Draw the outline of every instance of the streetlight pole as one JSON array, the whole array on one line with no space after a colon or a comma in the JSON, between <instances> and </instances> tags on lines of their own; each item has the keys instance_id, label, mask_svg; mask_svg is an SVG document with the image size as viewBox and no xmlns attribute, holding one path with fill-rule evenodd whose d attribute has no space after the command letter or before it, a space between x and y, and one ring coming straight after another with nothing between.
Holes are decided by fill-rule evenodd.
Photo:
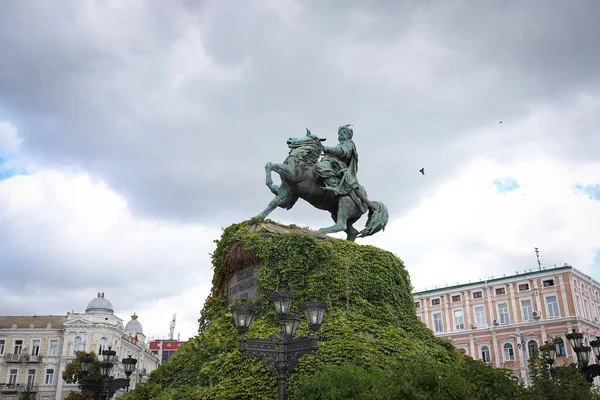
<instances>
[{"instance_id":1,"label":"streetlight pole","mask_svg":"<svg viewBox=\"0 0 600 400\"><path fill-rule=\"evenodd\" d=\"M298 315L289 312L293 297L293 293L279 292L269 296L275 307L280 327L280 334L278 339L274 334L267 339L246 339L245 335L254 316L255 312L254 307L243 299L240 304L236 304L231 307L235 325L240 335L239 350L242 355L246 354L262 358L263 363L267 371L275 373L277 377L278 400L286 400L287 378L296 366L300 356L310 353L315 353L318 349L318 340L316 333L320 327L326 308L326 304L315 299L301 304L309 327L313 331L313 335L292 339L297 327L302 318Z\"/></svg>"}]
</instances>

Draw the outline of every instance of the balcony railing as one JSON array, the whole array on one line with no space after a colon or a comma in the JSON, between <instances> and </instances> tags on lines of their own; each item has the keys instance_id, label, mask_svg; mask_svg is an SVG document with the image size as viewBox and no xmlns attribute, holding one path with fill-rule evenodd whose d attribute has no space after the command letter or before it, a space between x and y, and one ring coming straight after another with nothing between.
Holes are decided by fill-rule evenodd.
<instances>
[{"instance_id":1,"label":"balcony railing","mask_svg":"<svg viewBox=\"0 0 600 400\"><path fill-rule=\"evenodd\" d=\"M21 354L13 354L9 353L4 355L4 361L7 362L21 362Z\"/></svg>"},{"instance_id":2,"label":"balcony railing","mask_svg":"<svg viewBox=\"0 0 600 400\"><path fill-rule=\"evenodd\" d=\"M4 357L4 361L8 363L9 363L33 362L31 363L41 362L43 358L41 355L20 354L16 354L12 353L13 354L5 354Z\"/></svg>"},{"instance_id":3,"label":"balcony railing","mask_svg":"<svg viewBox=\"0 0 600 400\"><path fill-rule=\"evenodd\" d=\"M26 357L24 361L27 362L41 362L43 357L40 355L25 355Z\"/></svg>"},{"instance_id":4,"label":"balcony railing","mask_svg":"<svg viewBox=\"0 0 600 400\"><path fill-rule=\"evenodd\" d=\"M22 386L18 384L6 383L1 383L0 386L0 393L5 394L15 394L17 393L21 390Z\"/></svg>"}]
</instances>

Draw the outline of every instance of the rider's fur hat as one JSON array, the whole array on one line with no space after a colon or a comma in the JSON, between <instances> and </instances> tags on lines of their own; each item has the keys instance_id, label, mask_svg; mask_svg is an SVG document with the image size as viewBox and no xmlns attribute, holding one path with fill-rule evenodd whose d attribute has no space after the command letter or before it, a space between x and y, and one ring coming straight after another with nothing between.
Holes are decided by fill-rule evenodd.
<instances>
[{"instance_id":1,"label":"rider's fur hat","mask_svg":"<svg viewBox=\"0 0 600 400\"><path fill-rule=\"evenodd\" d=\"M347 137L348 139L352 139L353 135L353 125L351 124L345 124L347 125L340 126L338 130L338 133L345 132L347 133Z\"/></svg>"}]
</instances>

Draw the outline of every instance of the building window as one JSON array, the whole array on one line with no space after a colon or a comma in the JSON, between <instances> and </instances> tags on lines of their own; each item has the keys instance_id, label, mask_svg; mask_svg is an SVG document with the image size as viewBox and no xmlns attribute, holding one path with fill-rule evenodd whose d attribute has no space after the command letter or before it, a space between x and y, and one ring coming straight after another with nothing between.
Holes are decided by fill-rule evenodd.
<instances>
[{"instance_id":1,"label":"building window","mask_svg":"<svg viewBox=\"0 0 600 400\"><path fill-rule=\"evenodd\" d=\"M455 326L455 330L460 330L464 329L464 320L463 313L462 309L458 310L454 310L453 313Z\"/></svg>"},{"instance_id":2,"label":"building window","mask_svg":"<svg viewBox=\"0 0 600 400\"><path fill-rule=\"evenodd\" d=\"M480 307L475 307L475 317L476 323L478 327L483 327L487 326L486 320L485 309L483 306L478 306Z\"/></svg>"},{"instance_id":3,"label":"building window","mask_svg":"<svg viewBox=\"0 0 600 400\"><path fill-rule=\"evenodd\" d=\"M76 355L76 352L79 351L83 350L82 345L82 341L81 337L77 336L78 337L75 337L73 345L73 355Z\"/></svg>"},{"instance_id":4,"label":"building window","mask_svg":"<svg viewBox=\"0 0 600 400\"><path fill-rule=\"evenodd\" d=\"M548 317L551 318L559 318L560 316L557 300L556 296L552 295L554 296L548 296L546 297L546 301Z\"/></svg>"},{"instance_id":5,"label":"building window","mask_svg":"<svg viewBox=\"0 0 600 400\"><path fill-rule=\"evenodd\" d=\"M108 349L107 344L107 339L106 337L102 337L99 341L99 348L98 355L101 355L103 350L107 350Z\"/></svg>"},{"instance_id":6,"label":"building window","mask_svg":"<svg viewBox=\"0 0 600 400\"><path fill-rule=\"evenodd\" d=\"M548 279L550 280L544 280L543 282L543 286L546 287L554 286L555 284L553 279Z\"/></svg>"},{"instance_id":7,"label":"building window","mask_svg":"<svg viewBox=\"0 0 600 400\"><path fill-rule=\"evenodd\" d=\"M491 359L490 352L489 348L486 346L482 346L481 349L481 360L485 363L491 363Z\"/></svg>"},{"instance_id":8,"label":"building window","mask_svg":"<svg viewBox=\"0 0 600 400\"><path fill-rule=\"evenodd\" d=\"M525 283L523 284L519 284L518 286L518 290L521 291L525 291L529 290L529 283Z\"/></svg>"},{"instance_id":9,"label":"building window","mask_svg":"<svg viewBox=\"0 0 600 400\"><path fill-rule=\"evenodd\" d=\"M504 361L514 361L514 350L512 344L508 343L506 343L503 345L503 349Z\"/></svg>"},{"instance_id":10,"label":"building window","mask_svg":"<svg viewBox=\"0 0 600 400\"><path fill-rule=\"evenodd\" d=\"M433 313L434 331L434 332L438 333L443 332L443 325L442 318L442 314L438 312L439 313Z\"/></svg>"},{"instance_id":11,"label":"building window","mask_svg":"<svg viewBox=\"0 0 600 400\"><path fill-rule=\"evenodd\" d=\"M529 321L533 320L533 316L532 312L533 312L531 300L527 299L521 301L522 317L523 321Z\"/></svg>"},{"instance_id":12,"label":"building window","mask_svg":"<svg viewBox=\"0 0 600 400\"><path fill-rule=\"evenodd\" d=\"M418 302L413 303L415 304L415 308L420 308L420 302L416 301Z\"/></svg>"},{"instance_id":13,"label":"building window","mask_svg":"<svg viewBox=\"0 0 600 400\"><path fill-rule=\"evenodd\" d=\"M500 320L499 323L503 325L511 323L510 322L508 308L508 304L506 303L498 303L498 315Z\"/></svg>"},{"instance_id":14,"label":"building window","mask_svg":"<svg viewBox=\"0 0 600 400\"><path fill-rule=\"evenodd\" d=\"M535 355L538 350L538 345L536 341L532 340L530 340L527 345L529 358L530 358Z\"/></svg>"},{"instance_id":15,"label":"building window","mask_svg":"<svg viewBox=\"0 0 600 400\"><path fill-rule=\"evenodd\" d=\"M53 383L54 373L54 369L46 369L45 384L50 385L54 384Z\"/></svg>"},{"instance_id":16,"label":"building window","mask_svg":"<svg viewBox=\"0 0 600 400\"><path fill-rule=\"evenodd\" d=\"M472 295L473 298L480 298L484 297L482 295L482 291L477 291L479 292L473 292Z\"/></svg>"},{"instance_id":17,"label":"building window","mask_svg":"<svg viewBox=\"0 0 600 400\"><path fill-rule=\"evenodd\" d=\"M17 369L10 369L9 374L9 379L8 381L9 385L14 385L17 383L18 371Z\"/></svg>"},{"instance_id":18,"label":"building window","mask_svg":"<svg viewBox=\"0 0 600 400\"><path fill-rule=\"evenodd\" d=\"M51 355L57 355L58 347L58 340L54 339L51 339L49 343L49 347L48 354Z\"/></svg>"},{"instance_id":19,"label":"building window","mask_svg":"<svg viewBox=\"0 0 600 400\"><path fill-rule=\"evenodd\" d=\"M5 339L0 339L0 355L3 355L4 354L5 344Z\"/></svg>"},{"instance_id":20,"label":"building window","mask_svg":"<svg viewBox=\"0 0 600 400\"><path fill-rule=\"evenodd\" d=\"M461 300L461 296L459 295L453 295L452 298L452 302L460 302Z\"/></svg>"},{"instance_id":21,"label":"building window","mask_svg":"<svg viewBox=\"0 0 600 400\"><path fill-rule=\"evenodd\" d=\"M39 354L40 348L40 340L38 339L34 340L32 340L32 342L31 355L36 356L40 355Z\"/></svg>"},{"instance_id":22,"label":"building window","mask_svg":"<svg viewBox=\"0 0 600 400\"><path fill-rule=\"evenodd\" d=\"M28 390L32 390L34 389L35 381L36 370L34 369L29 369L28 372L27 380L27 384L26 389Z\"/></svg>"},{"instance_id":23,"label":"building window","mask_svg":"<svg viewBox=\"0 0 600 400\"><path fill-rule=\"evenodd\" d=\"M459 348L459 350L463 355L467 355L467 350L464 348Z\"/></svg>"},{"instance_id":24,"label":"building window","mask_svg":"<svg viewBox=\"0 0 600 400\"><path fill-rule=\"evenodd\" d=\"M422 321L422 319L421 315L417 315L417 319L420 321Z\"/></svg>"},{"instance_id":25,"label":"building window","mask_svg":"<svg viewBox=\"0 0 600 400\"><path fill-rule=\"evenodd\" d=\"M23 340L15 340L14 343L14 347L13 354L20 354L22 350L23 344Z\"/></svg>"},{"instance_id":26,"label":"building window","mask_svg":"<svg viewBox=\"0 0 600 400\"><path fill-rule=\"evenodd\" d=\"M566 351L563 339L559 337L557 337L555 338L556 342L556 356L566 356Z\"/></svg>"},{"instance_id":27,"label":"building window","mask_svg":"<svg viewBox=\"0 0 600 400\"><path fill-rule=\"evenodd\" d=\"M437 299L432 299L431 302L432 305L440 305L440 298L435 298Z\"/></svg>"},{"instance_id":28,"label":"building window","mask_svg":"<svg viewBox=\"0 0 600 400\"><path fill-rule=\"evenodd\" d=\"M502 295L506 293L505 288L496 288L495 291L496 295Z\"/></svg>"}]
</instances>

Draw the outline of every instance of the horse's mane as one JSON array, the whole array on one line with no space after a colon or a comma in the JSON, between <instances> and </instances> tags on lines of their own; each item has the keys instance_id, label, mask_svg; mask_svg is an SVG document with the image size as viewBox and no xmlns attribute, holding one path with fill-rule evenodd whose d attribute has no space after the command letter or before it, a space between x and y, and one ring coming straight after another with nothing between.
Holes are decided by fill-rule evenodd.
<instances>
[{"instance_id":1,"label":"horse's mane","mask_svg":"<svg viewBox=\"0 0 600 400\"><path fill-rule=\"evenodd\" d=\"M301 146L290 149L290 156L297 158L307 163L314 164L317 162L322 152L323 146L320 142L305 142Z\"/></svg>"}]
</instances>

